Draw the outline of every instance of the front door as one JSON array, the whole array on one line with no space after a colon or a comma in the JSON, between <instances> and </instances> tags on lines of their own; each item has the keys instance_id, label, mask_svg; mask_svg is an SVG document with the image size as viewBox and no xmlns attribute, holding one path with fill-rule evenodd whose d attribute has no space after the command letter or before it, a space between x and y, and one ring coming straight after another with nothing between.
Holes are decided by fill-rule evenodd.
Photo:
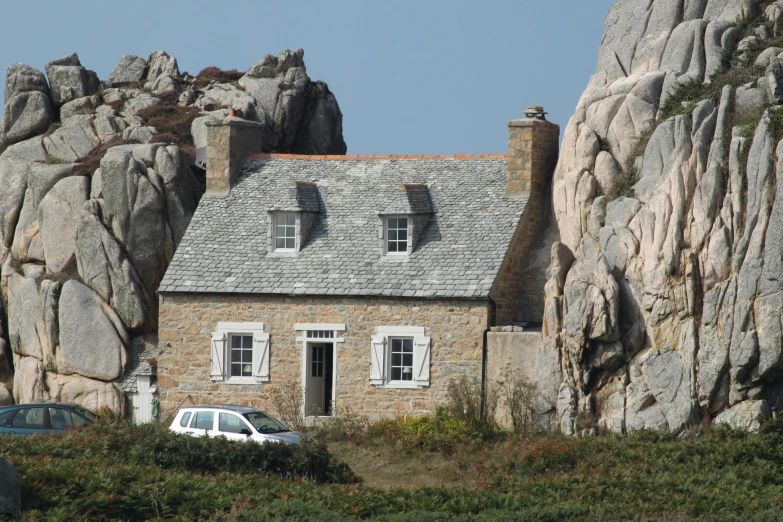
<instances>
[{"instance_id":1,"label":"front door","mask_svg":"<svg viewBox=\"0 0 783 522\"><path fill-rule=\"evenodd\" d=\"M310 343L307 347L305 410L307 416L329 415L331 403L331 352L333 348L331 344L317 343Z\"/></svg>"}]
</instances>

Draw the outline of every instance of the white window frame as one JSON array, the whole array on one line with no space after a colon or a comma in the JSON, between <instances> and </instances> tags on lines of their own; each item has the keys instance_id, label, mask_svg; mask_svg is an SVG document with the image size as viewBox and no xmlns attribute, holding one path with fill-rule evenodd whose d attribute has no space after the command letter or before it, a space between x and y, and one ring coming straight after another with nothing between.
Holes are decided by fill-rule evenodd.
<instances>
[{"instance_id":1,"label":"white window frame","mask_svg":"<svg viewBox=\"0 0 783 522\"><path fill-rule=\"evenodd\" d=\"M265 325L261 322L219 322L216 329L212 336L210 377L213 382L221 382L225 384L250 385L269 382L270 344L269 334L264 331ZM231 363L230 358L230 337L236 335L249 335L253 337L252 375L248 377L231 377L230 372ZM222 340L222 348L215 345ZM222 366L222 376L217 372Z\"/></svg>"},{"instance_id":2,"label":"white window frame","mask_svg":"<svg viewBox=\"0 0 783 522\"><path fill-rule=\"evenodd\" d=\"M280 212L271 212L271 251L279 253L294 253L298 252L299 248L300 228L301 224L300 220L300 216L298 212L290 212L280 211ZM294 216L294 237L294 248L279 248L276 246L277 234L277 222L278 218L284 216ZM287 228L291 225L283 225Z\"/></svg>"},{"instance_id":3,"label":"white window frame","mask_svg":"<svg viewBox=\"0 0 783 522\"><path fill-rule=\"evenodd\" d=\"M392 389L421 389L430 386L431 339L425 336L425 328L408 326L380 326L376 328L377 335L372 336L370 351L370 383L377 388ZM395 338L412 338L414 347L413 366L413 381L392 381L390 377L391 353L391 340ZM417 379L417 371L420 371L425 378ZM382 345L383 354L378 353ZM421 364L422 368L417 368L417 364Z\"/></svg>"},{"instance_id":4,"label":"white window frame","mask_svg":"<svg viewBox=\"0 0 783 522\"><path fill-rule=\"evenodd\" d=\"M384 255L392 257L399 257L408 256L411 250L412 242L412 216L406 215L389 215L387 216L383 216L383 247ZM404 251L390 252L388 248L389 244L389 219L406 219L406 232L405 249ZM404 230L402 229L396 228L395 230Z\"/></svg>"}]
</instances>

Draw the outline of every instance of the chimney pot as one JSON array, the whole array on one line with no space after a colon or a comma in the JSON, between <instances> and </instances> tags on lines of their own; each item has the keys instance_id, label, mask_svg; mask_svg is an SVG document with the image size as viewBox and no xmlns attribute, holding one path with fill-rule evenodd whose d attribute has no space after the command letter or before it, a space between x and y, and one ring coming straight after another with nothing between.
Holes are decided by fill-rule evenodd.
<instances>
[{"instance_id":1,"label":"chimney pot","mask_svg":"<svg viewBox=\"0 0 783 522\"><path fill-rule=\"evenodd\" d=\"M556 124L546 121L544 108L540 106L531 106L526 109L524 119L513 120L508 122L509 135L508 140L506 196L512 198L529 196L529 204L537 205L542 202L557 162L559 147L560 127Z\"/></svg>"}]
</instances>

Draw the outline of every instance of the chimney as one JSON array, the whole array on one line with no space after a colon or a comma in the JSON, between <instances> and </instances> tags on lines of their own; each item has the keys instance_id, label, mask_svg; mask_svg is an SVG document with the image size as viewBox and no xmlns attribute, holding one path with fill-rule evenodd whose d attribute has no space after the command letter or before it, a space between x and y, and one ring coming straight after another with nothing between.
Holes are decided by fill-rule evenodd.
<instances>
[{"instance_id":1,"label":"chimney","mask_svg":"<svg viewBox=\"0 0 783 522\"><path fill-rule=\"evenodd\" d=\"M229 194L231 185L240 169L247 154L262 152L262 136L265 128L263 124L230 116L221 121L207 122L206 179L206 196L217 197L225 197Z\"/></svg>"},{"instance_id":2,"label":"chimney","mask_svg":"<svg viewBox=\"0 0 783 522\"><path fill-rule=\"evenodd\" d=\"M559 125L546 121L546 113L543 107L535 106L526 108L524 119L513 120L508 122L509 135L508 140L506 197L513 198L528 196L535 205L542 203L558 160L560 129Z\"/></svg>"}]
</instances>

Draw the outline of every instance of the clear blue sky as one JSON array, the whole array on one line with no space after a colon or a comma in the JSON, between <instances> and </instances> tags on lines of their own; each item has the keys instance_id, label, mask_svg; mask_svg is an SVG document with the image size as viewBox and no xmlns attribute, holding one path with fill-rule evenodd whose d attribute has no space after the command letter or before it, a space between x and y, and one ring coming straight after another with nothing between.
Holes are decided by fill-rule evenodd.
<instances>
[{"instance_id":1,"label":"clear blue sky","mask_svg":"<svg viewBox=\"0 0 783 522\"><path fill-rule=\"evenodd\" d=\"M517 118L528 104L545 105L551 120L565 126L595 66L605 15L615 0L329 0L238 0L206 1L136 0L128 2L76 0L66 1L41 0L3 3L3 30L0 34L0 65L19 61L42 70L48 61L77 51L83 64L105 79L124 53L145 56L159 48L178 58L181 70L195 74L207 65L244 70L268 53L277 54L281 49L303 47L309 77L327 82L339 101L343 114L344 134L350 154L420 154L503 153L506 147L506 120Z\"/></svg>"}]
</instances>

